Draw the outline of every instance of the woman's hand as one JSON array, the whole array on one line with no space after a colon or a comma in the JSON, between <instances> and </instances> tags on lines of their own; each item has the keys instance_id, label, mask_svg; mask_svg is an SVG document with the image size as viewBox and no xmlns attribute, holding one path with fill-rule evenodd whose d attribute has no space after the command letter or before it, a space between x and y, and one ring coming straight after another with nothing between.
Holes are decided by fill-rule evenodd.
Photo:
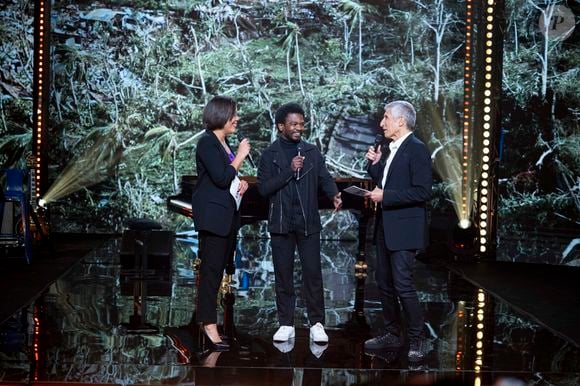
<instances>
[{"instance_id":1,"label":"woman's hand","mask_svg":"<svg viewBox=\"0 0 580 386\"><path fill-rule=\"evenodd\" d=\"M242 195L246 192L249 186L248 182L244 180L241 180L239 185L238 190L239 194Z\"/></svg>"},{"instance_id":2,"label":"woman's hand","mask_svg":"<svg viewBox=\"0 0 580 386\"><path fill-rule=\"evenodd\" d=\"M248 139L246 138L244 138L244 139L240 141L238 148L237 153L245 159L248 155L250 151L251 147L251 146Z\"/></svg>"},{"instance_id":3,"label":"woman's hand","mask_svg":"<svg viewBox=\"0 0 580 386\"><path fill-rule=\"evenodd\" d=\"M245 138L240 141L235 158L234 159L231 163L231 165L237 170L235 171L239 171L242 165L244 160L248 157L251 147L248 139L246 138Z\"/></svg>"}]
</instances>

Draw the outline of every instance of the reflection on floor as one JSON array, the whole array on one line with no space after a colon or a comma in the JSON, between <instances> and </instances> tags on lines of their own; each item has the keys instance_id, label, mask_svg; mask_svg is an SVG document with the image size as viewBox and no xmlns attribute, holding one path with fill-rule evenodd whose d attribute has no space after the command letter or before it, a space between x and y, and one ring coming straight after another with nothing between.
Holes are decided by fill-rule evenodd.
<instances>
[{"instance_id":1,"label":"reflection on floor","mask_svg":"<svg viewBox=\"0 0 580 386\"><path fill-rule=\"evenodd\" d=\"M426 316L425 330L432 345L432 351L422 363L409 363L405 346L400 351L364 352L362 342L381 328L380 307L373 275L373 247L367 247L368 268L360 265L355 270L357 243L333 241L322 244L326 308L326 325L331 343L323 346L309 343L304 305L299 299L296 318L297 334L294 340L285 344L273 344L271 337L277 326L273 287L273 270L269 240L241 239L236 257L237 270L229 283L224 282L221 299L223 308L219 313L223 332L230 336L232 351L223 353L205 351L192 320L196 277L193 267L197 251L197 239L178 239L175 246L171 265L142 270L128 269L126 260L120 259L121 240L112 240L83 258L71 271L55 282L29 306L9 319L0 329L0 382L53 382L119 384L187 383L197 385L212 384L265 385L337 385L432 384L454 379L460 384L491 385L506 377L514 377L538 385L580 385L580 350L515 312L508 306L456 276L439 264L426 260L418 264L416 276Z\"/></svg>"}]
</instances>

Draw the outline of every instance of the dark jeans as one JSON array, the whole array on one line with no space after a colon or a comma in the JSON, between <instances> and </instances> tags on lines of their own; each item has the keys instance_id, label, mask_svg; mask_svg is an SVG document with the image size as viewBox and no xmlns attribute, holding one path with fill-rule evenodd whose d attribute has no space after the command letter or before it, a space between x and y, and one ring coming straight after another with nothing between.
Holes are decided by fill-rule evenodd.
<instances>
[{"instance_id":1,"label":"dark jeans","mask_svg":"<svg viewBox=\"0 0 580 386\"><path fill-rule=\"evenodd\" d=\"M305 237L303 232L291 232L287 234L271 234L271 240L275 277L276 302L278 313L278 317L280 325L294 326L294 315L296 300L294 284L294 253L297 246L302 268L303 292L310 324L313 325L318 322L324 324L324 301L320 251L320 233L315 233Z\"/></svg>"},{"instance_id":2,"label":"dark jeans","mask_svg":"<svg viewBox=\"0 0 580 386\"><path fill-rule=\"evenodd\" d=\"M422 338L424 324L423 313L417 295L413 280L413 271L415 263L416 250L389 251L385 244L382 219L377 222L376 247L377 251L376 278L385 321L385 329L400 336L401 330L401 305L405 314L408 325L408 339Z\"/></svg>"},{"instance_id":3,"label":"dark jeans","mask_svg":"<svg viewBox=\"0 0 580 386\"><path fill-rule=\"evenodd\" d=\"M199 231L199 254L201 261L198 284L196 314L197 322L208 324L217 323L217 295L222 280L225 267L228 260L235 250L237 231L237 226L232 223L232 228L227 236L219 236L210 232L204 231Z\"/></svg>"}]
</instances>

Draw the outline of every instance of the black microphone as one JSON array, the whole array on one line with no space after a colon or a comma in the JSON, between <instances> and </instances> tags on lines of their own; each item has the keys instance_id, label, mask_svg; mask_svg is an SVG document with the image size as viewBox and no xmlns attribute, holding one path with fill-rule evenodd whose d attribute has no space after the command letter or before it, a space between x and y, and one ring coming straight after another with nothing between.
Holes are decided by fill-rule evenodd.
<instances>
[{"instance_id":1,"label":"black microphone","mask_svg":"<svg viewBox=\"0 0 580 386\"><path fill-rule=\"evenodd\" d=\"M250 153L249 152L247 158L252 168L256 168L255 164ZM244 139L247 138L240 132L238 132L237 135L237 137L240 142Z\"/></svg>"},{"instance_id":2,"label":"black microphone","mask_svg":"<svg viewBox=\"0 0 580 386\"><path fill-rule=\"evenodd\" d=\"M301 157L302 145L301 141L297 146L297 156ZM300 170L301 170L300 168L296 170L296 180L299 180L300 178Z\"/></svg>"},{"instance_id":3,"label":"black microphone","mask_svg":"<svg viewBox=\"0 0 580 386\"><path fill-rule=\"evenodd\" d=\"M375 151L377 151L380 145L384 142L385 138L383 134L377 134L374 141L373 147ZM368 160L367 163L367 170L371 167L373 162L372 160Z\"/></svg>"}]
</instances>

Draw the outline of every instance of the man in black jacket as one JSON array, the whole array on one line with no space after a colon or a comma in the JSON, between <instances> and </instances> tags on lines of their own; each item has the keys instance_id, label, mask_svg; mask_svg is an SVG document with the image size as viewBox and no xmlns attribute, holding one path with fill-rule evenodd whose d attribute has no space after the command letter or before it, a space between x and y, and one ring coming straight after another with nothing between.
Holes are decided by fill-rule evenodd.
<instances>
[{"instance_id":1,"label":"man in black jacket","mask_svg":"<svg viewBox=\"0 0 580 386\"><path fill-rule=\"evenodd\" d=\"M310 340L319 343L328 343L328 337L324 330L324 304L320 249L320 238L321 224L318 209L318 188L320 187L332 201L336 210L340 209L342 202L336 184L326 168L323 156L316 147L303 141L302 134L305 129L303 108L295 103L290 103L280 107L276 113L275 120L276 126L280 132L280 137L263 152L258 169L257 184L260 194L269 199L268 229L271 235L276 287L276 301L280 327L273 337L274 341L281 342L294 338L294 314L296 298L293 279L294 261L294 253L297 246L301 261L304 292L310 326Z\"/></svg>"}]
</instances>

